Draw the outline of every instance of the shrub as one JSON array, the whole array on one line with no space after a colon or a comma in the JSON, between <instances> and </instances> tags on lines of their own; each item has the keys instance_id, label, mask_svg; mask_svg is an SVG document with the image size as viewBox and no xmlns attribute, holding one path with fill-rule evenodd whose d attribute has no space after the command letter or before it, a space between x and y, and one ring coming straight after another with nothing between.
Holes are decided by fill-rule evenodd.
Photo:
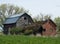
<instances>
[{"instance_id":1,"label":"shrub","mask_svg":"<svg viewBox=\"0 0 60 44\"><path fill-rule=\"evenodd\" d=\"M24 33L24 35L28 35L32 34L33 30L25 30Z\"/></svg>"},{"instance_id":2,"label":"shrub","mask_svg":"<svg viewBox=\"0 0 60 44\"><path fill-rule=\"evenodd\" d=\"M13 34L20 34L22 30L23 29L18 27L14 27L10 29L10 33Z\"/></svg>"}]
</instances>

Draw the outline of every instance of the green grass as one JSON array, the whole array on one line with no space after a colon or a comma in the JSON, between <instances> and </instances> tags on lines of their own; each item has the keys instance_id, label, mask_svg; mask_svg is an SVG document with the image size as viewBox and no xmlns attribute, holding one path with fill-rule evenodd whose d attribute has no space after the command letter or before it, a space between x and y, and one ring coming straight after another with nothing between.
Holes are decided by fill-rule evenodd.
<instances>
[{"instance_id":1,"label":"green grass","mask_svg":"<svg viewBox=\"0 0 60 44\"><path fill-rule=\"evenodd\" d=\"M11 36L8 35L7 37L6 35L2 36L0 34L0 44L60 44L60 37L44 37L46 38L42 37L36 37L26 36L22 36L16 35L18 36L14 35L16 36L9 35Z\"/></svg>"}]
</instances>

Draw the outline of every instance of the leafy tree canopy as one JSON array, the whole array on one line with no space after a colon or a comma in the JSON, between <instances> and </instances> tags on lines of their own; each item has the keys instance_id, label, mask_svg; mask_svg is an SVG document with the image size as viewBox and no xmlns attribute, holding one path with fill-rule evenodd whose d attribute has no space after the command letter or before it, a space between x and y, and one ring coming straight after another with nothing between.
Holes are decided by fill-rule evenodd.
<instances>
[{"instance_id":1,"label":"leafy tree canopy","mask_svg":"<svg viewBox=\"0 0 60 44\"><path fill-rule=\"evenodd\" d=\"M57 26L58 31L60 31L60 17L56 17L54 20Z\"/></svg>"}]
</instances>

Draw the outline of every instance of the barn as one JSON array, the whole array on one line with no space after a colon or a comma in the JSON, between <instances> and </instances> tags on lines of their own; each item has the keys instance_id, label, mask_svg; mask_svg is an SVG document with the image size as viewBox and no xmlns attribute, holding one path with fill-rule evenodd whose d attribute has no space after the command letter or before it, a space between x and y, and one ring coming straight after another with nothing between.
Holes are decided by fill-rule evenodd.
<instances>
[{"instance_id":1,"label":"barn","mask_svg":"<svg viewBox=\"0 0 60 44\"><path fill-rule=\"evenodd\" d=\"M42 24L43 29L45 29L45 31L43 33L43 35L51 36L52 34L52 36L56 35L56 27L57 27L55 23L50 19L48 19L44 21L43 26Z\"/></svg>"},{"instance_id":2,"label":"barn","mask_svg":"<svg viewBox=\"0 0 60 44\"><path fill-rule=\"evenodd\" d=\"M55 35L56 35L56 24L50 19L48 19L44 21L33 22L32 18L31 17L31 16L26 13L23 13L19 14L13 15L7 18L6 19L3 23L4 27L4 34L8 34L9 30L9 28L16 27L25 27L26 26L32 29L32 27L34 31L32 32L34 33L42 35L46 35L44 36L48 35L46 36Z\"/></svg>"},{"instance_id":3,"label":"barn","mask_svg":"<svg viewBox=\"0 0 60 44\"><path fill-rule=\"evenodd\" d=\"M33 21L31 17L31 16L26 13L23 13L19 14L13 15L7 18L6 19L3 23L4 27L4 33L7 34L8 34L8 29L14 27L23 27L33 23Z\"/></svg>"}]
</instances>

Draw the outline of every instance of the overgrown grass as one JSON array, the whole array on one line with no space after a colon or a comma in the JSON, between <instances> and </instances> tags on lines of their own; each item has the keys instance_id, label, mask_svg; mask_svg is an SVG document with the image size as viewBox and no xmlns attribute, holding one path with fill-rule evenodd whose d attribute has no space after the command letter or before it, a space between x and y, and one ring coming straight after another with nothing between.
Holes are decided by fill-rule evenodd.
<instances>
[{"instance_id":1,"label":"overgrown grass","mask_svg":"<svg viewBox=\"0 0 60 44\"><path fill-rule=\"evenodd\" d=\"M60 44L60 37L38 37L30 36L26 36L14 35L0 35L0 44Z\"/></svg>"}]
</instances>

